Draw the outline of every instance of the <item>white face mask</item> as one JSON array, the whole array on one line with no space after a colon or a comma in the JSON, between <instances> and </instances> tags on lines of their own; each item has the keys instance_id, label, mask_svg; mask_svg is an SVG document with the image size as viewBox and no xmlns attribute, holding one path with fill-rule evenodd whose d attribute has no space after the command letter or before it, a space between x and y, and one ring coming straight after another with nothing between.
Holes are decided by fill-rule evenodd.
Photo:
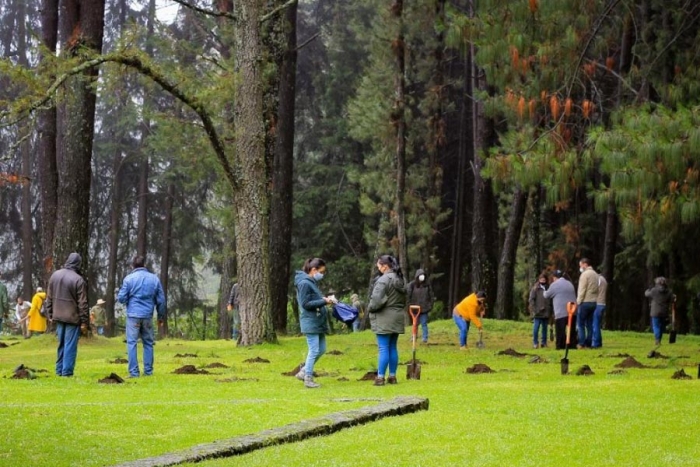
<instances>
[{"instance_id":1,"label":"white face mask","mask_svg":"<svg viewBox=\"0 0 700 467\"><path fill-rule=\"evenodd\" d=\"M419 275L418 280L419 278L419 281L423 282L425 279L425 275Z\"/></svg>"},{"instance_id":2,"label":"white face mask","mask_svg":"<svg viewBox=\"0 0 700 467\"><path fill-rule=\"evenodd\" d=\"M582 267L580 267L579 270L582 274L583 273L585 269Z\"/></svg>"}]
</instances>

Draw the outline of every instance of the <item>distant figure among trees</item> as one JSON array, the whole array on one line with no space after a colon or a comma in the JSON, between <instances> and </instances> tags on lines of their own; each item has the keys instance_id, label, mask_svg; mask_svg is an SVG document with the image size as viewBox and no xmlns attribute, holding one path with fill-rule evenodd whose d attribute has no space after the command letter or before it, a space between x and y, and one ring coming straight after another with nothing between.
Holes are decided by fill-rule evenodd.
<instances>
[{"instance_id":1,"label":"distant figure among trees","mask_svg":"<svg viewBox=\"0 0 700 467\"><path fill-rule=\"evenodd\" d=\"M547 331L548 323L552 310L552 304L551 300L545 297L544 294L548 288L548 282L546 274L541 274L536 282L530 290L529 299L529 303L530 313L533 319L533 345L534 349L547 347ZM538 334L541 329L541 339L538 341Z\"/></svg>"},{"instance_id":2,"label":"distant figure among trees","mask_svg":"<svg viewBox=\"0 0 700 467\"><path fill-rule=\"evenodd\" d=\"M415 305L420 306L421 310L419 320L422 330L422 342L427 344L429 335L428 324L429 313L432 309L434 302L434 294L426 272L422 269L417 269L413 281L409 282L408 289L407 300L409 306Z\"/></svg>"},{"instance_id":3,"label":"distant figure among trees","mask_svg":"<svg viewBox=\"0 0 700 467\"><path fill-rule=\"evenodd\" d=\"M663 333L665 327L669 309L676 298L667 284L666 277L656 277L654 286L645 291L645 297L650 298L651 302L650 312L652 328L655 340L655 345L660 346Z\"/></svg>"}]
</instances>

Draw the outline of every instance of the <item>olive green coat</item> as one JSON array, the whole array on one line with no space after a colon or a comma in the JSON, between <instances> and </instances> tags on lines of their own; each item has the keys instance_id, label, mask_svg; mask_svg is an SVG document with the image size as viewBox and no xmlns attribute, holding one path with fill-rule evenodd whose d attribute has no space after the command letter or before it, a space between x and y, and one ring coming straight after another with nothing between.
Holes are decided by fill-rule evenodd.
<instances>
[{"instance_id":1,"label":"olive green coat","mask_svg":"<svg viewBox=\"0 0 700 467\"><path fill-rule=\"evenodd\" d=\"M376 334L390 334L395 333L404 334L406 299L405 281L394 272L390 271L383 275L376 281L371 295L369 304L367 308L370 314L371 329Z\"/></svg>"}]
</instances>

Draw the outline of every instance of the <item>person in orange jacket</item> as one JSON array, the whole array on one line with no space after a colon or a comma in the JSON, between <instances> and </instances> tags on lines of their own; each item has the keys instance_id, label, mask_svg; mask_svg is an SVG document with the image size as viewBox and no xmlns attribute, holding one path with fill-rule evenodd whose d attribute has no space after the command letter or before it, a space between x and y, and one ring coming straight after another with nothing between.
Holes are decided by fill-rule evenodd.
<instances>
[{"instance_id":1,"label":"person in orange jacket","mask_svg":"<svg viewBox=\"0 0 700 467\"><path fill-rule=\"evenodd\" d=\"M453 311L453 318L459 330L460 350L467 350L467 335L472 321L480 331L482 328L482 323L480 319L485 313L485 303L486 295L485 291L479 291L469 295L456 305Z\"/></svg>"}]
</instances>

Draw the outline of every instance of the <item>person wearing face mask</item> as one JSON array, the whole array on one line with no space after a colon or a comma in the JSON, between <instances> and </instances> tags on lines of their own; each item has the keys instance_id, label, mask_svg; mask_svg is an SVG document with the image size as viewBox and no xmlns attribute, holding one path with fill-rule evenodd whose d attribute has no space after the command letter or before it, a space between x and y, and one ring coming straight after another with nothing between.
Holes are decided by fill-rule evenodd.
<instances>
[{"instance_id":1,"label":"person wearing face mask","mask_svg":"<svg viewBox=\"0 0 700 467\"><path fill-rule=\"evenodd\" d=\"M400 267L395 257L388 255L383 255L378 258L376 265L381 275L376 281L373 287L368 308L372 330L376 335L378 347L378 371L374 386L384 386L385 380L389 384L397 384L396 373L399 359L397 345L399 334L403 334L405 330L404 323L404 317L406 306L406 287ZM389 373L388 379L384 380L388 366Z\"/></svg>"},{"instance_id":2,"label":"person wearing face mask","mask_svg":"<svg viewBox=\"0 0 700 467\"><path fill-rule=\"evenodd\" d=\"M428 281L426 273L423 269L418 269L415 274L414 280L409 283L407 297L408 305L420 306L421 311L419 316L419 320L422 330L422 343L428 343L428 315L432 308L434 301L434 297L431 285Z\"/></svg>"},{"instance_id":3,"label":"person wearing face mask","mask_svg":"<svg viewBox=\"0 0 700 467\"><path fill-rule=\"evenodd\" d=\"M578 337L578 344L577 348L591 348L593 336L593 319L599 290L598 283L598 275L591 265L589 259L583 258L579 263L581 274L579 278L577 299L578 309L577 317Z\"/></svg>"},{"instance_id":4,"label":"person wearing face mask","mask_svg":"<svg viewBox=\"0 0 700 467\"><path fill-rule=\"evenodd\" d=\"M306 388L317 388L321 386L313 380L314 365L326 351L326 335L329 331L326 305L334 303L334 298L322 295L318 285L326 273L326 265L323 259L318 258L309 259L304 263L303 270L296 271L294 281L297 292L297 297L300 313L300 323L301 331L306 337L308 349L305 365L296 375L297 379L303 380Z\"/></svg>"},{"instance_id":5,"label":"person wearing face mask","mask_svg":"<svg viewBox=\"0 0 700 467\"><path fill-rule=\"evenodd\" d=\"M529 298L529 303L530 313L533 318L533 345L534 349L547 347L547 328L552 309L551 300L545 298L544 294L548 287L548 280L546 274L541 274L536 282L530 291ZM538 342L538 335L541 328L541 343Z\"/></svg>"}]
</instances>

